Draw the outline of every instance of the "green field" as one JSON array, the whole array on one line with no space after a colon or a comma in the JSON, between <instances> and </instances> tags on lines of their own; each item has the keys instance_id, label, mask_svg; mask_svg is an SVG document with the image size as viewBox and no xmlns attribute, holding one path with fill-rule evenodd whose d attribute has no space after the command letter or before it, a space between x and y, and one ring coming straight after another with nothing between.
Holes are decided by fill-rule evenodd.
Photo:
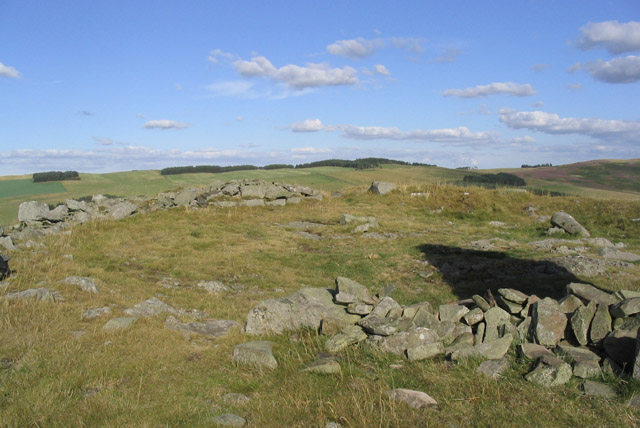
<instances>
[{"instance_id":1,"label":"green field","mask_svg":"<svg viewBox=\"0 0 640 428\"><path fill-rule=\"evenodd\" d=\"M418 185L430 183L460 182L465 175L486 173L507 172L521 176L527 181L527 186L575 195L604 199L640 200L640 160L622 161L595 161L549 168L478 170L457 170L437 167L388 165L378 168L360 170L337 167L323 167L302 169L258 170L235 171L224 173L198 173L162 176L158 170L145 170L100 174L80 174L81 180L32 184L27 176L15 177L0 177L0 224L12 224L16 222L19 204L26 200L35 200L53 204L67 199L98 194L108 194L126 197L142 195L152 196L160 192L186 187L206 185L217 180L246 179L257 179L303 185L322 191L333 192L370 184L374 180L390 181L402 185Z\"/></svg>"}]
</instances>

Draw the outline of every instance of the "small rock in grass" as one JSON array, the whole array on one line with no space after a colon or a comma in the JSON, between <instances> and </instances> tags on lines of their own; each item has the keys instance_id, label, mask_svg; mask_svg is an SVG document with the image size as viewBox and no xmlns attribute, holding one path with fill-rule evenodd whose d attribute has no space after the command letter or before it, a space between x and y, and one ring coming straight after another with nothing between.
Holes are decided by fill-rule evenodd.
<instances>
[{"instance_id":1,"label":"small rock in grass","mask_svg":"<svg viewBox=\"0 0 640 428\"><path fill-rule=\"evenodd\" d=\"M125 329L130 327L136 322L137 318L135 317L121 317L119 318L114 318L110 320L103 326L103 330L116 330Z\"/></svg>"},{"instance_id":2,"label":"small rock in grass","mask_svg":"<svg viewBox=\"0 0 640 428\"><path fill-rule=\"evenodd\" d=\"M615 398L616 394L615 390L609 385L597 382L590 381L586 381L582 384L582 388L586 396L592 396L604 398Z\"/></svg>"},{"instance_id":3,"label":"small rock in grass","mask_svg":"<svg viewBox=\"0 0 640 428\"><path fill-rule=\"evenodd\" d=\"M219 426L234 427L243 427L246 423L246 419L240 416L233 414L223 414L211 418L212 422Z\"/></svg>"},{"instance_id":4,"label":"small rock in grass","mask_svg":"<svg viewBox=\"0 0 640 428\"><path fill-rule=\"evenodd\" d=\"M421 391L418 391L406 389L394 389L386 391L387 396L392 400L404 402L410 407L418 409L423 407L430 406L437 406L437 401L427 394Z\"/></svg>"},{"instance_id":5,"label":"small rock in grass","mask_svg":"<svg viewBox=\"0 0 640 428\"><path fill-rule=\"evenodd\" d=\"M242 364L252 365L271 369L275 369L278 365L276 360L272 353L272 348L275 342L265 341L255 341L241 344L238 345L234 348L232 356L234 360Z\"/></svg>"},{"instance_id":6,"label":"small rock in grass","mask_svg":"<svg viewBox=\"0 0 640 428\"><path fill-rule=\"evenodd\" d=\"M75 276L71 276L62 280L63 283L74 285L78 286L82 291L86 291L97 294L99 292L98 287L96 283L92 278Z\"/></svg>"},{"instance_id":7,"label":"small rock in grass","mask_svg":"<svg viewBox=\"0 0 640 428\"><path fill-rule=\"evenodd\" d=\"M504 372L508 369L510 365L509 360L505 357L498 360L488 360L481 363L477 370L478 373L481 373L491 378L496 379L500 378Z\"/></svg>"}]
</instances>

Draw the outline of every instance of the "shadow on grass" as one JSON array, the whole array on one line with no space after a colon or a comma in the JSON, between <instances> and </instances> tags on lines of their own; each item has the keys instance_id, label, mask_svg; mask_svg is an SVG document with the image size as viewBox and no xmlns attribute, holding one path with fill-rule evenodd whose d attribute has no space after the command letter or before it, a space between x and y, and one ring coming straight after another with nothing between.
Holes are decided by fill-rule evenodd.
<instances>
[{"instance_id":1,"label":"shadow on grass","mask_svg":"<svg viewBox=\"0 0 640 428\"><path fill-rule=\"evenodd\" d=\"M490 251L481 251L440 245L424 244L417 247L423 254L426 260L439 270L444 280L451 286L454 293L461 299L466 299L475 294L484 295L487 289L491 290L494 296L499 288L511 288L519 290L529 295L534 294L540 297L560 298L566 295L566 285L572 282L585 282L563 267L548 260L530 260L513 258L502 252Z\"/></svg>"}]
</instances>

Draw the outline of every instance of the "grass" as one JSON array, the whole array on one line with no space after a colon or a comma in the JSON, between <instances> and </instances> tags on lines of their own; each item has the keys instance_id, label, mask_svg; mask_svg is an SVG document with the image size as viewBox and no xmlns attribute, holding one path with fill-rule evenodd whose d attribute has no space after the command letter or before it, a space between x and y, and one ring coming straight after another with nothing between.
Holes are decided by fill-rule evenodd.
<instances>
[{"instance_id":1,"label":"grass","mask_svg":"<svg viewBox=\"0 0 640 428\"><path fill-rule=\"evenodd\" d=\"M329 421L339 421L344 427L476 426L601 426L626 427L640 424L639 414L626 407L624 399L640 391L637 385L621 379L606 380L625 395L610 401L582 396L576 379L561 388L546 389L531 385L522 378L532 363L515 360L505 377L497 382L474 373L479 361L455 364L439 359L412 363L361 344L339 354L343 375L327 376L299 372L300 368L313 360L327 338L307 330L265 338L277 342L274 351L280 367L271 372L234 364L230 356L235 344L256 339L237 332L217 340L164 329L164 315L140 320L128 331L104 332L101 327L110 316L86 320L81 315L86 308L111 306L112 317L123 316L123 309L155 296L176 308L206 310L210 318L243 321L248 311L261 300L283 296L304 287L332 287L335 276L348 276L376 291L389 284L396 286L392 296L404 305L427 300L435 305L458 300L486 288L486 274L478 273L474 290L441 273L422 250L427 246L444 246L466 252L470 241L498 237L510 244L500 251L507 263L534 262L550 255L536 252L525 243L543 238L543 227L523 209L535 205L540 215L563 209L571 213L596 235L627 243L629 251L640 251L640 225L628 219L640 217L640 202L541 197L530 194L439 184L407 184L398 191L382 197L364 193L364 186L344 191L342 197L277 208L179 209L136 216L122 221L92 223L73 228L71 233L46 237L44 248L12 252L11 266L15 271L5 292L47 285L65 296L63 303L0 300L0 357L16 365L0 371L0 426L183 427L211 426L210 417L231 411L247 417L250 427L323 427ZM381 240L351 235L351 227L337 223L343 213L376 216L382 233L401 233L396 239ZM425 391L440 403L439 408L415 410L388 400L383 392L397 386ZM639 290L640 265L633 265L596 278L582 278L610 290L625 288ZM58 281L70 275L90 276L98 281L100 293L94 296ZM324 239L307 240L285 225L292 221L312 221L320 224L310 229ZM215 295L194 287L201 280L218 280L240 291ZM220 398L229 391L249 394L253 400L245 406L225 405ZM371 171L361 176L355 171L341 178L350 183L370 181ZM158 284L165 277L175 278L182 285L167 290ZM504 221L508 227L497 229L487 223L492 220ZM298 179L319 180L319 174L301 174ZM436 270L426 279L419 274L425 270ZM383 169L385 175L401 172Z\"/></svg>"}]
</instances>

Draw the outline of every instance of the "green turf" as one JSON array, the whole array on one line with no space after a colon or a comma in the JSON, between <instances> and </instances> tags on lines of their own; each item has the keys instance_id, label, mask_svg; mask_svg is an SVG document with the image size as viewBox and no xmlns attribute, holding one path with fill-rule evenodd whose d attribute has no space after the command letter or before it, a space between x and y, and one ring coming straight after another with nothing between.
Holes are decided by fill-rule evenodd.
<instances>
[{"instance_id":1,"label":"green turf","mask_svg":"<svg viewBox=\"0 0 640 428\"><path fill-rule=\"evenodd\" d=\"M8 180L0 181L0 198L6 198L18 196L25 196L34 195L49 194L65 192L66 190L62 183L58 182L51 182L33 183L32 179L18 179L14 180Z\"/></svg>"}]
</instances>

